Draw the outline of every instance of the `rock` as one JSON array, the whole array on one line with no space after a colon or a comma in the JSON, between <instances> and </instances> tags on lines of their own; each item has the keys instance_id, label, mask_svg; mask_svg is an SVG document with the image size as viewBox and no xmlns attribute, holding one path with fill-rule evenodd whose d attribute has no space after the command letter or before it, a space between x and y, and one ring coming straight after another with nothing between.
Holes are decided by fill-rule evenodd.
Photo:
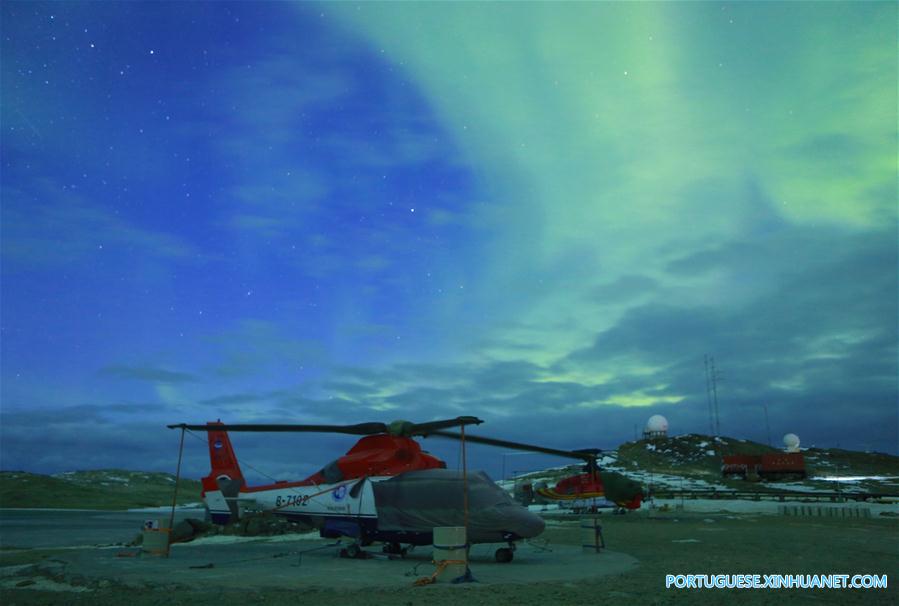
<instances>
[{"instance_id":1,"label":"rock","mask_svg":"<svg viewBox=\"0 0 899 606\"><path fill-rule=\"evenodd\" d=\"M183 520L174 525L171 531L170 538L170 543L186 542L192 540L196 534L194 526L190 524L188 520Z\"/></svg>"},{"instance_id":2,"label":"rock","mask_svg":"<svg viewBox=\"0 0 899 606\"><path fill-rule=\"evenodd\" d=\"M193 518L189 518L185 521L193 527L195 536L196 535L208 533L208 532L216 527L210 523L204 521L199 519Z\"/></svg>"},{"instance_id":3,"label":"rock","mask_svg":"<svg viewBox=\"0 0 899 606\"><path fill-rule=\"evenodd\" d=\"M199 536L207 534L215 534L217 531L217 527L198 519L188 518L177 523L173 528L171 534L171 542L173 543L189 541Z\"/></svg>"}]
</instances>

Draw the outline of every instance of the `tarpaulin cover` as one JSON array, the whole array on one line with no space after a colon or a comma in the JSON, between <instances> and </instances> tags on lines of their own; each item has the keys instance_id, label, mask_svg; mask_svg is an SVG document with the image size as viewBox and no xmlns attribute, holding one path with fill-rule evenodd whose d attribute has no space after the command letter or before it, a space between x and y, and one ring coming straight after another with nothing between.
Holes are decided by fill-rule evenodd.
<instances>
[{"instance_id":1,"label":"tarpaulin cover","mask_svg":"<svg viewBox=\"0 0 899 606\"><path fill-rule=\"evenodd\" d=\"M463 504L464 484L461 472L444 469L433 469L403 473L390 479L372 483L378 515L378 529L384 531L431 532L434 527L460 526L464 524ZM543 530L543 521L512 501L509 495L499 487L482 471L467 474L469 515L468 522L469 542L503 542L509 533L521 536L534 536Z\"/></svg>"}]
</instances>

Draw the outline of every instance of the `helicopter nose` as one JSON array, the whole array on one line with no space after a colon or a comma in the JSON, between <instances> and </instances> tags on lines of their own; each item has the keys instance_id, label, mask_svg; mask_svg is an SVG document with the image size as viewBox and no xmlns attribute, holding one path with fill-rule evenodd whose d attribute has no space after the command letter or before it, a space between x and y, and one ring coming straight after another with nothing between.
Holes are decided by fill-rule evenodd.
<instances>
[{"instance_id":1,"label":"helicopter nose","mask_svg":"<svg viewBox=\"0 0 899 606\"><path fill-rule=\"evenodd\" d=\"M522 515L521 530L517 533L524 538L531 538L539 535L545 530L545 521L539 516L529 511L525 510Z\"/></svg>"},{"instance_id":2,"label":"helicopter nose","mask_svg":"<svg viewBox=\"0 0 899 606\"><path fill-rule=\"evenodd\" d=\"M537 536L543 532L545 528L545 523L543 519L537 515L523 508L517 508L508 519L509 531L514 533L522 538L532 538Z\"/></svg>"},{"instance_id":3,"label":"helicopter nose","mask_svg":"<svg viewBox=\"0 0 899 606\"><path fill-rule=\"evenodd\" d=\"M543 519L524 508L512 503L503 503L496 506L483 508L473 511L470 520L470 528L479 530L488 533L480 538L480 542L494 542L532 538L543 532L545 525ZM477 535L478 531L472 530L473 534ZM488 534L491 540L487 540Z\"/></svg>"}]
</instances>

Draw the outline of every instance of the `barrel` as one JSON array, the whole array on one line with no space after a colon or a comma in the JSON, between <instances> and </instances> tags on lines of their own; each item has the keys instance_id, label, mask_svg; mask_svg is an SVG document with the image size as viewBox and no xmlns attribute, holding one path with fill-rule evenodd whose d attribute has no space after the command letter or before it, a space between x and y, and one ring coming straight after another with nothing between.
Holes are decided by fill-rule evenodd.
<instances>
[{"instance_id":1,"label":"barrel","mask_svg":"<svg viewBox=\"0 0 899 606\"><path fill-rule=\"evenodd\" d=\"M147 520L144 524L142 533L141 552L148 555L157 556L167 556L169 548L170 529L167 526L167 520Z\"/></svg>"},{"instance_id":2,"label":"barrel","mask_svg":"<svg viewBox=\"0 0 899 606\"><path fill-rule=\"evenodd\" d=\"M592 553L599 553L604 544L599 519L595 517L587 517L582 519L580 524L582 541L582 551Z\"/></svg>"},{"instance_id":3,"label":"barrel","mask_svg":"<svg viewBox=\"0 0 899 606\"><path fill-rule=\"evenodd\" d=\"M465 574L467 566L467 545L465 527L434 527L433 532L433 558L438 570L437 581L449 582Z\"/></svg>"}]
</instances>

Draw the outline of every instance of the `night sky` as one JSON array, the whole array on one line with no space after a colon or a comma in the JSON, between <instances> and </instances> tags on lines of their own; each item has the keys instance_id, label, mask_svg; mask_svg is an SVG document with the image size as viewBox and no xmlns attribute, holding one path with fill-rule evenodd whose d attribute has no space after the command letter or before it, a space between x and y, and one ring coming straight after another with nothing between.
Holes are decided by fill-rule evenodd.
<instances>
[{"instance_id":1,"label":"night sky","mask_svg":"<svg viewBox=\"0 0 899 606\"><path fill-rule=\"evenodd\" d=\"M656 413L667 416L673 434L710 432L703 356L715 356L722 434L766 442L765 405L775 446L786 431L813 445L897 453L897 88L895 3L509 3L413 4L12 2L2 3L2 380L0 468L48 473L97 467L174 471L179 437L166 423L239 422L348 423L477 415L485 420L478 434L565 448L615 448ZM291 480L312 473L355 443L349 435L234 436L238 456L256 472ZM492 474L562 464L561 460L473 447L470 462ZM209 468L204 444L188 437L184 469L196 478ZM459 446L430 438L423 446L456 466Z\"/></svg>"}]
</instances>

